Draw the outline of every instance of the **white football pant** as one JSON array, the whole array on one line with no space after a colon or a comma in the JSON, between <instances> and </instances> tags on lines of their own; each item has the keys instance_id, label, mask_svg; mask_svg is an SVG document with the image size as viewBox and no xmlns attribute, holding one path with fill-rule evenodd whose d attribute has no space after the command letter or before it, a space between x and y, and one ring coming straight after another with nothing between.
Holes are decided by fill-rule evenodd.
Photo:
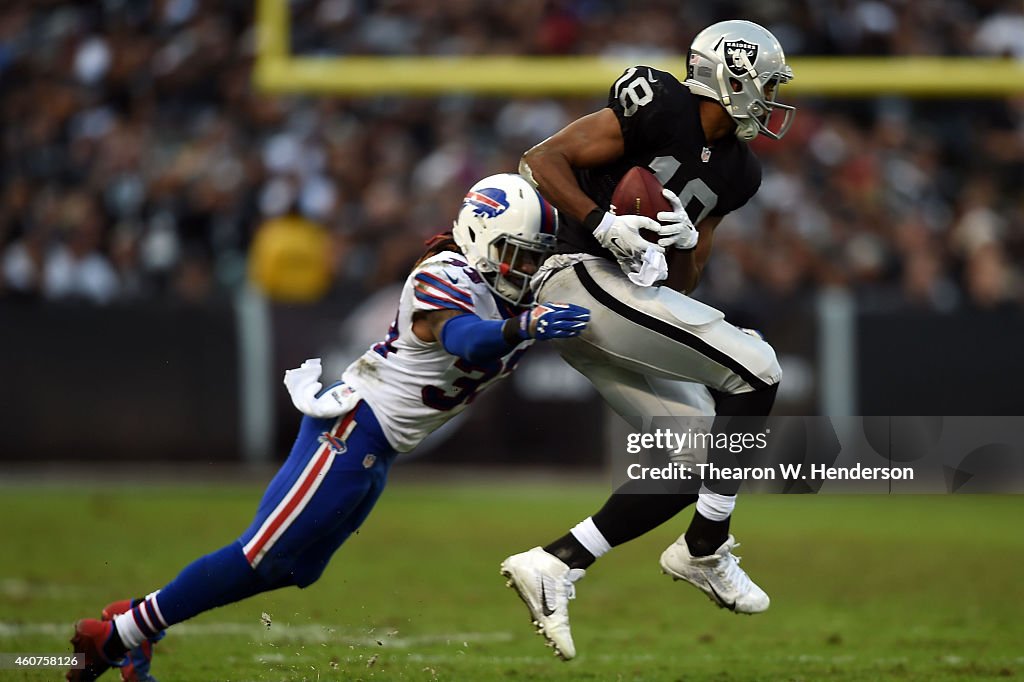
<instances>
[{"instance_id":1,"label":"white football pant","mask_svg":"<svg viewBox=\"0 0 1024 682\"><path fill-rule=\"evenodd\" d=\"M580 336L554 342L565 360L589 379L607 403L637 431L647 431L654 417L672 417L686 421L678 422L680 431L694 426L696 416L714 417L716 405L708 388L731 394L745 393L780 382L782 372L771 345L725 321L724 313L667 287L640 287L629 281L616 263L596 256L559 254L549 258L533 281L540 286L534 298L539 302L571 302L591 309L591 322ZM703 453L693 452L681 459L704 461ZM709 430L711 418L702 421ZM667 426L659 419L659 427Z\"/></svg>"}]
</instances>

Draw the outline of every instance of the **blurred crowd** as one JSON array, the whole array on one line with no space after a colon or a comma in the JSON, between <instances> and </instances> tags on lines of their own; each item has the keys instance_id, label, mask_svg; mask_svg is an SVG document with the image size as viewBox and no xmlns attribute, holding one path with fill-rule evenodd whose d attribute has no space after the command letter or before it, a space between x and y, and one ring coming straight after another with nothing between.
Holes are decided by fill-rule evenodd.
<instances>
[{"instance_id":1,"label":"blurred crowd","mask_svg":"<svg viewBox=\"0 0 1024 682\"><path fill-rule=\"evenodd\" d=\"M449 225L465 189L482 174L516 170L519 154L576 117L603 106L603 99L279 97L256 92L250 80L256 45L252 0L81 0L4 0L0 13L0 298L82 299L99 304L134 300L207 301L230 295L252 278L278 301L353 300L402 278L428 237ZM1002 100L890 99L799 100L796 125L782 142L756 141L765 166L764 183L755 200L722 223L701 297L721 305L788 305L825 285L849 287L869 306L952 309L1020 306L1024 295L1024 97ZM790 55L995 55L1024 60L1024 14L1020 0L866 0L691 3L625 0L447 0L292 0L292 51L303 54L603 54L622 58L624 67L653 55L684 55L691 37L708 23L737 16L760 22L775 32Z\"/></svg>"}]
</instances>

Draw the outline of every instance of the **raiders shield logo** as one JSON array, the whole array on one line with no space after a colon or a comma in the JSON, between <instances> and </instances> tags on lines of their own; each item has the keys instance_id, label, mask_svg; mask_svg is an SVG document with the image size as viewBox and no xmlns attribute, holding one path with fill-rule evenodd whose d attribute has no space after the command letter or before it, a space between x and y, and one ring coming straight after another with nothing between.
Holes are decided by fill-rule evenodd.
<instances>
[{"instance_id":1,"label":"raiders shield logo","mask_svg":"<svg viewBox=\"0 0 1024 682\"><path fill-rule=\"evenodd\" d=\"M735 75L740 76L745 75L747 72L740 55L745 54L752 67L756 62L758 51L758 45L744 41L728 41L724 43L724 50L727 58L726 62L731 72Z\"/></svg>"}]
</instances>

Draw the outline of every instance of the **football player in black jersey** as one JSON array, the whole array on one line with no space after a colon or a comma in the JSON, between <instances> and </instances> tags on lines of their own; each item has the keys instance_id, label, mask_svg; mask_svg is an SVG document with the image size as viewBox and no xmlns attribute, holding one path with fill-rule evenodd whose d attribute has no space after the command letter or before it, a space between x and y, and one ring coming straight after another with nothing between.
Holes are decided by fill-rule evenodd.
<instances>
[{"instance_id":1,"label":"football player in black jersey","mask_svg":"<svg viewBox=\"0 0 1024 682\"><path fill-rule=\"evenodd\" d=\"M540 300L571 300L592 309L591 325L580 337L558 343L564 359L590 379L606 401L638 431L651 428L651 417L671 417L683 431L702 420L717 432L759 432L772 407L781 373L774 351L757 333L730 325L721 312L685 295L695 290L712 248L715 229L724 216L745 204L761 185L761 166L746 144L760 134L779 140L792 122L794 109L775 100L780 87L794 77L779 43L769 31L751 22L734 20L714 24L697 35L689 50L687 80L647 66L630 67L612 84L607 107L577 120L524 154L519 170L559 210L561 219L557 251L533 280ZM670 576L693 583L721 607L745 614L767 610L770 599L738 565L728 523L735 504L735 488L646 495L645 480L621 486L598 511L555 542L506 558L501 569L529 607L536 625L562 659L576 655L568 620L568 603L584 570L605 552L662 524L696 500L696 511L688 530L661 555L661 567ZM647 166L661 182L673 210L658 213L658 219L613 214L610 199L619 180L632 166ZM714 454L696 449L674 455L682 464L702 462ZM657 233L657 244L642 238L640 229Z\"/></svg>"}]
</instances>

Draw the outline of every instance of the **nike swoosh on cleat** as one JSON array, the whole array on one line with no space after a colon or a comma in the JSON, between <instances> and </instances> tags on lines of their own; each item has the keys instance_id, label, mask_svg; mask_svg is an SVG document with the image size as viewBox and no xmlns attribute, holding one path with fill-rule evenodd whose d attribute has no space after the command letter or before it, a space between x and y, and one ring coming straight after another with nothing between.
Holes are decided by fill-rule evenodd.
<instances>
[{"instance_id":1,"label":"nike swoosh on cleat","mask_svg":"<svg viewBox=\"0 0 1024 682\"><path fill-rule=\"evenodd\" d=\"M542 612L545 617L548 617L554 614L556 612L554 610L549 608L548 603L546 597L546 590L543 579L541 582L541 596Z\"/></svg>"},{"instance_id":2,"label":"nike swoosh on cleat","mask_svg":"<svg viewBox=\"0 0 1024 682\"><path fill-rule=\"evenodd\" d=\"M731 611L735 611L736 606L735 602L726 602L717 591L709 582L708 585L715 597L720 606L727 609Z\"/></svg>"}]
</instances>

